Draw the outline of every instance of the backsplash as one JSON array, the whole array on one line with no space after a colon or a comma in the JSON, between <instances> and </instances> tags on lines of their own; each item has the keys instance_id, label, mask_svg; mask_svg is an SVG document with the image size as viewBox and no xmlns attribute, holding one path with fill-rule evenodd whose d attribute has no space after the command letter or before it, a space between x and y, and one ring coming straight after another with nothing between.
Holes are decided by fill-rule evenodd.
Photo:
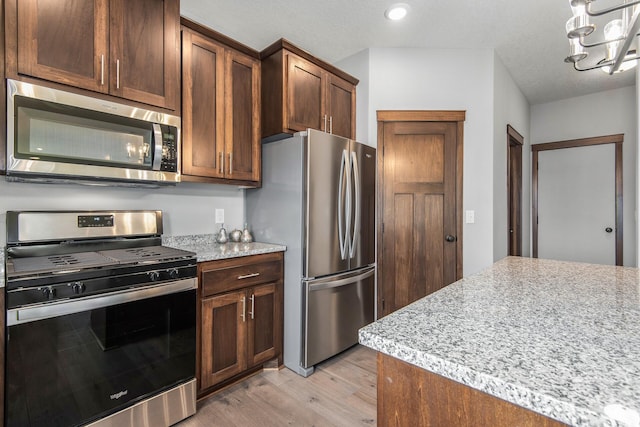
<instances>
[{"instance_id":1,"label":"backsplash","mask_svg":"<svg viewBox=\"0 0 640 427\"><path fill-rule=\"evenodd\" d=\"M71 184L42 184L7 182L0 176L0 216L9 210L53 210L150 209L163 211L164 235L211 234L216 232L219 227L214 224L215 209L225 209L225 227L229 229L240 228L244 225L244 190L232 186L191 183L181 183L176 186L155 188L134 188L99 186L90 186ZM1 232L4 234L4 220Z\"/></svg>"}]
</instances>

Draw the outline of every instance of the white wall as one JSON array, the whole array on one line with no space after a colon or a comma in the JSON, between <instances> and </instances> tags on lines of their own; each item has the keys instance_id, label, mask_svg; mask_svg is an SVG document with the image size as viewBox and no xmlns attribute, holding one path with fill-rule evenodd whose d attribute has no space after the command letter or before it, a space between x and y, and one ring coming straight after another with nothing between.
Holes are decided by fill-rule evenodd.
<instances>
[{"instance_id":1,"label":"white wall","mask_svg":"<svg viewBox=\"0 0 640 427\"><path fill-rule=\"evenodd\" d=\"M369 101L370 80L369 71L371 67L369 60L369 49L365 49L347 58L336 64L338 68L344 70L359 80L356 90L356 135L355 140L376 147L377 141L369 140L368 129L369 122L368 117L369 113L368 109Z\"/></svg>"},{"instance_id":2,"label":"white wall","mask_svg":"<svg viewBox=\"0 0 640 427\"><path fill-rule=\"evenodd\" d=\"M176 186L147 189L137 188L87 186L70 184L41 184L6 182L4 177L0 177L0 215L9 210L54 210L145 209L162 210L164 217L164 235L206 234L213 233L218 230L214 223L214 208L224 208L227 229L240 228L243 224L245 216L244 205L244 191L233 186L187 183L181 183Z\"/></svg>"},{"instance_id":3,"label":"white wall","mask_svg":"<svg viewBox=\"0 0 640 427\"><path fill-rule=\"evenodd\" d=\"M637 98L635 86L623 88L532 106L531 111L530 144L551 142L623 133L624 137L623 148L623 187L624 207L623 214L624 244L624 266L637 266L637 240L635 212L637 200L636 182L638 118L636 104Z\"/></svg>"},{"instance_id":4,"label":"white wall","mask_svg":"<svg viewBox=\"0 0 640 427\"><path fill-rule=\"evenodd\" d=\"M337 64L346 71L362 79L361 71L365 62L369 65L368 77L369 87L364 89L358 86L358 98L364 91L368 97L368 106L359 98L358 109L366 108L368 115L366 122L368 126L365 137L359 130L358 139L367 141L372 145L377 145L377 131L376 110L466 110L464 129L464 155L463 210L475 210L476 224L465 224L463 234L463 265L464 275L469 275L493 263L493 145L494 141L493 122L493 71L494 61L493 50L487 49L459 50L403 48L368 48L368 58L361 52L358 60L352 57Z\"/></svg>"},{"instance_id":5,"label":"white wall","mask_svg":"<svg viewBox=\"0 0 640 427\"><path fill-rule=\"evenodd\" d=\"M494 54L494 143L493 152L494 156L493 167L493 256L494 262L508 255L508 208L507 175L508 153L507 124L511 125L514 129L524 137L522 179L523 190L522 197L522 256L529 256L530 236L529 230L530 226L530 162L529 119L530 113L529 104L498 56Z\"/></svg>"}]
</instances>

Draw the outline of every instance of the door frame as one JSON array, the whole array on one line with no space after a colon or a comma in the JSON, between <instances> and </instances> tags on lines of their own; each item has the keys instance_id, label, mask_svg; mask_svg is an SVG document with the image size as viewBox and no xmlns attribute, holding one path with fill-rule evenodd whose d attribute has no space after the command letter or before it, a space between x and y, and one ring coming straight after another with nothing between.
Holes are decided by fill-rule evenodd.
<instances>
[{"instance_id":1,"label":"door frame","mask_svg":"<svg viewBox=\"0 0 640 427\"><path fill-rule=\"evenodd\" d=\"M463 272L463 137L464 123L467 111L461 110L377 110L377 166L378 172L376 213L377 219L377 237L376 242L377 248L383 248L383 225L382 221L384 210L384 122L455 122L457 134L456 141L456 216L455 220L457 237L456 246L456 280L462 279ZM376 284L377 303L377 313L384 313L382 305L383 290L379 280ZM377 278L383 277L381 273L384 268L382 252L377 250Z\"/></svg>"},{"instance_id":2,"label":"door frame","mask_svg":"<svg viewBox=\"0 0 640 427\"><path fill-rule=\"evenodd\" d=\"M522 157L524 142L524 137L508 124L507 127L507 194L508 204L507 227L508 237L508 256L522 256L522 168L523 164ZM518 179L518 195L517 200L514 200L512 190L512 178ZM518 171L512 171L512 157L519 155L518 160Z\"/></svg>"},{"instance_id":3,"label":"door frame","mask_svg":"<svg viewBox=\"0 0 640 427\"><path fill-rule=\"evenodd\" d=\"M532 257L538 259L538 153L541 151L570 148L607 144L615 144L615 259L616 265L623 266L623 181L622 160L624 134L610 135L538 144L531 145L532 153Z\"/></svg>"}]
</instances>

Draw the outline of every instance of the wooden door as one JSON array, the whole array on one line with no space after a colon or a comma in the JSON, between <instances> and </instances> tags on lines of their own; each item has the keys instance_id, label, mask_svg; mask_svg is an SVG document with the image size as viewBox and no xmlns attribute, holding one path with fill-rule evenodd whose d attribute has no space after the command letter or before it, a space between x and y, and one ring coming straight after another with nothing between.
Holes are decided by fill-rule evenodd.
<instances>
[{"instance_id":1,"label":"wooden door","mask_svg":"<svg viewBox=\"0 0 640 427\"><path fill-rule=\"evenodd\" d=\"M182 71L183 86L182 113L182 135L183 139L182 156L182 173L186 175L219 178L223 177L224 147L224 49L221 45L185 28L183 32L182 47L183 66Z\"/></svg>"},{"instance_id":2,"label":"wooden door","mask_svg":"<svg viewBox=\"0 0 640 427\"><path fill-rule=\"evenodd\" d=\"M108 0L81 1L67 0L11 0L17 2L17 23L17 73L104 93L108 91L107 66L109 60L108 39Z\"/></svg>"},{"instance_id":3,"label":"wooden door","mask_svg":"<svg viewBox=\"0 0 640 427\"><path fill-rule=\"evenodd\" d=\"M172 110L177 108L180 87L179 80L179 2L175 0L110 0L110 53L109 77L110 94Z\"/></svg>"},{"instance_id":4,"label":"wooden door","mask_svg":"<svg viewBox=\"0 0 640 427\"><path fill-rule=\"evenodd\" d=\"M509 211L508 216L508 254L511 256L522 256L522 147L525 139L508 124L507 129L508 159L507 171L508 195L508 206Z\"/></svg>"},{"instance_id":5,"label":"wooden door","mask_svg":"<svg viewBox=\"0 0 640 427\"><path fill-rule=\"evenodd\" d=\"M329 131L334 134L348 138L355 139L355 86L348 82L332 74L328 74L327 83L328 83L327 96L327 113L330 119Z\"/></svg>"},{"instance_id":6,"label":"wooden door","mask_svg":"<svg viewBox=\"0 0 640 427\"><path fill-rule=\"evenodd\" d=\"M462 171L462 122L465 112L453 112L443 115L426 112L378 112L379 151L383 153L379 161L381 202L380 207L382 227L379 256L379 315L385 315L441 288L461 278L462 223L461 219ZM433 117L454 118L458 121L423 121Z\"/></svg>"},{"instance_id":7,"label":"wooden door","mask_svg":"<svg viewBox=\"0 0 640 427\"><path fill-rule=\"evenodd\" d=\"M201 389L205 389L237 374L246 369L246 291L241 291L212 297L202 300L201 313L202 318L201 333Z\"/></svg>"},{"instance_id":8,"label":"wooden door","mask_svg":"<svg viewBox=\"0 0 640 427\"><path fill-rule=\"evenodd\" d=\"M259 365L275 357L279 348L278 341L282 339L279 335L282 326L277 324L279 317L276 290L277 292L277 285L272 283L252 289L248 298L248 307L247 311L248 321L248 367Z\"/></svg>"},{"instance_id":9,"label":"wooden door","mask_svg":"<svg viewBox=\"0 0 640 427\"><path fill-rule=\"evenodd\" d=\"M260 65L258 60L234 51L227 51L226 67L225 104L226 109L225 118L226 140L225 147L228 163L226 174L227 178L239 180L256 181L260 180L260 97Z\"/></svg>"},{"instance_id":10,"label":"wooden door","mask_svg":"<svg viewBox=\"0 0 640 427\"><path fill-rule=\"evenodd\" d=\"M287 83L286 108L287 112L285 116L288 121L288 128L295 131L302 131L311 128L325 131L328 118L325 114L325 94L323 77L325 72L319 67L288 52L287 57Z\"/></svg>"}]
</instances>

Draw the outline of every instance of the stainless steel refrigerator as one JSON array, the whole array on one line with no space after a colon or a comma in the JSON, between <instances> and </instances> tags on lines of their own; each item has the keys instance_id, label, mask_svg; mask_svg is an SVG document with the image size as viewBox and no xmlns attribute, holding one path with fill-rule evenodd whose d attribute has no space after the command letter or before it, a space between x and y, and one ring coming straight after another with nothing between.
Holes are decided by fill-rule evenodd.
<instances>
[{"instance_id":1,"label":"stainless steel refrigerator","mask_svg":"<svg viewBox=\"0 0 640 427\"><path fill-rule=\"evenodd\" d=\"M284 324L284 365L303 376L313 373L313 366L357 343L357 330L374 320L375 300L375 201L376 153L374 148L345 138L310 129L282 140L264 143L262 147L262 188L246 190L246 214L256 240L285 244Z\"/></svg>"}]
</instances>

